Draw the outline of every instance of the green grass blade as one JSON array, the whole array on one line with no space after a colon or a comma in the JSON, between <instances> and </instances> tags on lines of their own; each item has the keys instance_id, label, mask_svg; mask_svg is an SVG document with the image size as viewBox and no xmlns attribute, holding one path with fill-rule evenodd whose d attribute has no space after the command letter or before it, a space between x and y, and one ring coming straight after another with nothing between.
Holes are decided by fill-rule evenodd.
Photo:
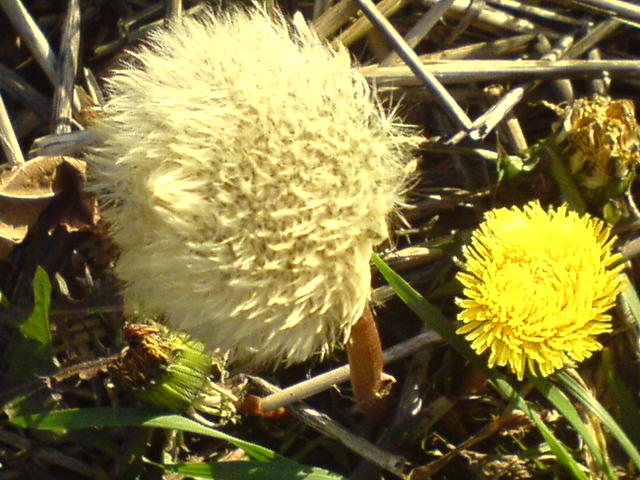
<instances>
[{"instance_id":1,"label":"green grass blade","mask_svg":"<svg viewBox=\"0 0 640 480\"><path fill-rule=\"evenodd\" d=\"M378 255L374 253L373 260L376 266L381 273L400 299L419 317L424 321L426 325L434 330L461 355L478 368L487 371L486 362L473 351L465 340L455 332L455 328L449 320L434 306L429 302L386 264Z\"/></svg>"},{"instance_id":2,"label":"green grass blade","mask_svg":"<svg viewBox=\"0 0 640 480\"><path fill-rule=\"evenodd\" d=\"M582 385L566 371L559 371L554 377L565 386L570 393L592 413L597 417L619 443L635 464L638 469L640 469L640 453L636 447L619 425L595 397Z\"/></svg>"},{"instance_id":3,"label":"green grass blade","mask_svg":"<svg viewBox=\"0 0 640 480\"><path fill-rule=\"evenodd\" d=\"M272 462L235 461L231 462L209 463L193 463L161 466L167 471L178 473L190 477L206 479L227 480L347 480L342 476L319 468L293 464L289 462Z\"/></svg>"},{"instance_id":4,"label":"green grass blade","mask_svg":"<svg viewBox=\"0 0 640 480\"><path fill-rule=\"evenodd\" d=\"M462 356L486 374L489 380L503 396L507 400L514 399L518 407L522 410L533 420L560 463L577 479L588 480L587 476L580 465L573 458L561 441L557 439L540 418L534 407L527 402L510 384L503 375L494 370L488 368L484 359L477 355L463 338L455 333L455 328L438 309L431 304L385 263L378 255L373 253L373 262L400 299L419 317L431 328L432 328Z\"/></svg>"},{"instance_id":5,"label":"green grass blade","mask_svg":"<svg viewBox=\"0 0 640 480\"><path fill-rule=\"evenodd\" d=\"M586 427L579 414L567 396L549 380L547 378L530 376L528 377L536 387L555 407L578 433L589 449L600 469L604 473L608 479L613 480L618 478L615 474L612 466L606 460L606 456L591 433Z\"/></svg>"},{"instance_id":6,"label":"green grass blade","mask_svg":"<svg viewBox=\"0 0 640 480\"><path fill-rule=\"evenodd\" d=\"M13 418L11 422L21 427L42 430L68 430L86 428L122 426L143 426L179 430L204 435L224 440L242 449L250 456L256 460L263 461L271 461L275 460L298 464L287 459L264 447L251 443L202 425L188 418L173 414L166 414L126 407L112 408L96 408L72 409L38 413Z\"/></svg>"},{"instance_id":7,"label":"green grass blade","mask_svg":"<svg viewBox=\"0 0 640 480\"><path fill-rule=\"evenodd\" d=\"M580 464L573 458L564 445L551 431L530 404L523 399L517 402L519 407L529 418L533 420L545 441L549 446L561 465L567 469L575 479L584 480L589 480L588 476L582 468Z\"/></svg>"},{"instance_id":8,"label":"green grass blade","mask_svg":"<svg viewBox=\"0 0 640 480\"><path fill-rule=\"evenodd\" d=\"M640 445L640 412L637 407L634 395L627 387L615 371L609 350L604 350L602 355L603 359L603 366L606 377L613 389L617 403L618 411L616 415L618 419L624 419L625 431L634 445Z\"/></svg>"},{"instance_id":9,"label":"green grass blade","mask_svg":"<svg viewBox=\"0 0 640 480\"><path fill-rule=\"evenodd\" d=\"M640 299L635 288L633 284L626 274L622 274L624 277L625 284L626 286L624 290L621 294L623 300L625 305L629 310L631 314L635 320L638 327L640 327Z\"/></svg>"}]
</instances>

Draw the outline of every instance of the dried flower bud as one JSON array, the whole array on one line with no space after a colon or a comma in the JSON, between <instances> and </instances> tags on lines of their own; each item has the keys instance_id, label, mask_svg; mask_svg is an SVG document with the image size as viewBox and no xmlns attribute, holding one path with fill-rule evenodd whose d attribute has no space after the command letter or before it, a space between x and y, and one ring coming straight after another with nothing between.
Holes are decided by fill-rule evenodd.
<instances>
[{"instance_id":1,"label":"dried flower bud","mask_svg":"<svg viewBox=\"0 0 640 480\"><path fill-rule=\"evenodd\" d=\"M559 126L558 139L561 145L567 147L568 155L568 166L584 196L589 200L600 202L609 200L613 196L619 196L626 191L634 177L636 166L640 160L640 135L635 116L634 106L631 100L615 100L597 95L590 98L579 99L560 112L562 119Z\"/></svg>"},{"instance_id":2,"label":"dried flower bud","mask_svg":"<svg viewBox=\"0 0 640 480\"><path fill-rule=\"evenodd\" d=\"M189 338L185 333L174 333L161 325L126 324L124 331L124 338L128 345L122 357L109 366L109 373L116 383L135 394L139 399L150 404L178 412L200 411L217 416L223 421L229 419L235 414L234 395L212 381L210 376L215 366L220 374L220 381L224 381L226 375L223 363L205 352L204 344Z\"/></svg>"},{"instance_id":3,"label":"dried flower bud","mask_svg":"<svg viewBox=\"0 0 640 480\"><path fill-rule=\"evenodd\" d=\"M103 142L89 155L95 187L105 208L103 213L122 252L115 271L125 282L125 295L147 311L164 315L171 326L187 330L213 347L230 352L232 359L255 366L269 363L302 361L315 353L326 353L334 342L344 338L363 310L370 288L369 259L373 245L387 237L386 221L405 188L413 139L373 98L364 78L351 68L349 55L343 48L331 49L319 40L300 19L291 27L281 18L271 19L259 8L248 14L237 11L221 16L208 13L197 19L189 19L153 33L147 46L134 53L135 65L114 72L108 80L112 97L93 129Z\"/></svg>"}]
</instances>

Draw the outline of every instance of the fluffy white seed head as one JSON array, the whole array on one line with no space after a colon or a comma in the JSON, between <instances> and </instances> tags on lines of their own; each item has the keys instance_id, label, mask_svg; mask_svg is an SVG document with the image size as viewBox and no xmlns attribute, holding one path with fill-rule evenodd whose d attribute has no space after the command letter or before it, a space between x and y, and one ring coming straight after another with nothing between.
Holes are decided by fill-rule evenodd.
<instances>
[{"instance_id":1,"label":"fluffy white seed head","mask_svg":"<svg viewBox=\"0 0 640 480\"><path fill-rule=\"evenodd\" d=\"M134 62L114 72L108 80L111 98L93 129L102 143L89 153L94 187L104 205L103 215L121 252L115 271L123 281L127 300L136 302L145 311L164 315L170 326L186 330L214 348L229 350L236 361L255 366L272 363L302 361L315 353L325 354L335 341L343 339L364 308L370 287L369 257L373 246L387 236L386 220L405 187L412 140L372 98L365 80L351 68L349 54L343 49L330 49L314 36L303 22L296 21L295 29L257 9L253 12L209 13L153 33L147 45L133 54Z\"/></svg>"}]
</instances>

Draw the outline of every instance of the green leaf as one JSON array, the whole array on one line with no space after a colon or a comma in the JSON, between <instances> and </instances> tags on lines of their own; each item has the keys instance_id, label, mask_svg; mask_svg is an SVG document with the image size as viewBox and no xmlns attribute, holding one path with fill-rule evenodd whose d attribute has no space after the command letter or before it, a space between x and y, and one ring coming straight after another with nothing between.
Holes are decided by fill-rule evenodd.
<instances>
[{"instance_id":1,"label":"green leaf","mask_svg":"<svg viewBox=\"0 0 640 480\"><path fill-rule=\"evenodd\" d=\"M288 462L272 461L274 462L235 461L231 462L207 463L193 463L170 465L163 465L165 470L187 476L197 478L223 480L347 480L342 476L319 468L305 466Z\"/></svg>"},{"instance_id":2,"label":"green leaf","mask_svg":"<svg viewBox=\"0 0 640 480\"><path fill-rule=\"evenodd\" d=\"M521 174L533 171L539 162L539 157L522 157L515 155L499 154L496 166L498 171L499 180L505 178L512 180Z\"/></svg>"},{"instance_id":3,"label":"green leaf","mask_svg":"<svg viewBox=\"0 0 640 480\"><path fill-rule=\"evenodd\" d=\"M53 351L51 341L49 318L51 287L47 274L44 269L38 266L33 281L34 305L32 313L19 324L19 333L9 345L6 354L8 368L7 377L10 383L14 384L34 379L36 375L44 373L52 367Z\"/></svg>"},{"instance_id":4,"label":"green leaf","mask_svg":"<svg viewBox=\"0 0 640 480\"><path fill-rule=\"evenodd\" d=\"M297 464L264 447L240 439L200 424L188 418L178 415L161 413L125 407L115 408L105 408L96 408L72 409L37 413L13 418L11 422L21 427L42 430L64 430L116 426L138 426L162 428L179 430L204 435L224 440L242 449L251 457L260 461L270 461L275 460Z\"/></svg>"},{"instance_id":5,"label":"green leaf","mask_svg":"<svg viewBox=\"0 0 640 480\"><path fill-rule=\"evenodd\" d=\"M31 314L20 326L20 331L25 338L35 341L43 348L51 348L51 337L49 323L49 316L51 293L51 285L47 273L42 267L38 266L35 273L33 281L34 303L34 308Z\"/></svg>"},{"instance_id":6,"label":"green leaf","mask_svg":"<svg viewBox=\"0 0 640 480\"><path fill-rule=\"evenodd\" d=\"M47 273L39 266L34 274L33 285L34 307L32 313L24 320L17 322L17 331L8 345L4 357L4 363L6 367L7 390L2 401L2 410L10 417L41 410L50 402L50 394L41 388L42 384L36 381L38 375L49 373L53 368L53 350L51 340L49 316L51 288Z\"/></svg>"}]
</instances>

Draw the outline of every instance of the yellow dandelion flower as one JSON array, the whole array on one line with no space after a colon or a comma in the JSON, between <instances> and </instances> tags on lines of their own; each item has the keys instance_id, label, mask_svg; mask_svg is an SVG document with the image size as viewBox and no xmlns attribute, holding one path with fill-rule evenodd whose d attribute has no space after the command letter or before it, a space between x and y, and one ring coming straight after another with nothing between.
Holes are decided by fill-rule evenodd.
<instances>
[{"instance_id":1,"label":"yellow dandelion flower","mask_svg":"<svg viewBox=\"0 0 640 480\"><path fill-rule=\"evenodd\" d=\"M535 375L546 376L568 364L580 362L602 347L596 338L599 334L611 331L611 317L605 313L615 304L616 296L622 290L621 265L615 266L622 256L611 251L615 238L606 224L599 219L569 211L566 205L545 211L538 202L532 202L521 208L499 208L486 213L484 221L472 235L471 243L464 250L465 271L457 275L464 287L463 297L456 300L462 310L458 317L464 324L456 332L466 335L474 350L480 354L489 350L488 366L507 366L522 380L526 366Z\"/></svg>"}]
</instances>

